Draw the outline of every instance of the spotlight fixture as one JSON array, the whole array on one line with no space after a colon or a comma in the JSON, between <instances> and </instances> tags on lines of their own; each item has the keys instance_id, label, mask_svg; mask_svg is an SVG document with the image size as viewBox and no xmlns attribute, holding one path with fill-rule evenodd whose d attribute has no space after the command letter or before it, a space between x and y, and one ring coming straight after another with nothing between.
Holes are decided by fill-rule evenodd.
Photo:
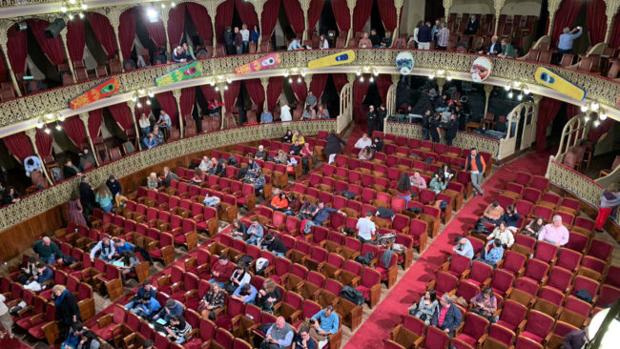
<instances>
[{"instance_id":1,"label":"spotlight fixture","mask_svg":"<svg viewBox=\"0 0 620 349\"><path fill-rule=\"evenodd\" d=\"M62 126L59 124L58 123L55 127L55 128L57 131L61 131L62 130Z\"/></svg>"},{"instance_id":2,"label":"spotlight fixture","mask_svg":"<svg viewBox=\"0 0 620 349\"><path fill-rule=\"evenodd\" d=\"M603 113L601 113L599 114L599 118L601 121L605 121L607 119L607 115Z\"/></svg>"},{"instance_id":3,"label":"spotlight fixture","mask_svg":"<svg viewBox=\"0 0 620 349\"><path fill-rule=\"evenodd\" d=\"M371 83L374 83L375 81L374 76L372 76L369 78L369 82Z\"/></svg>"},{"instance_id":4,"label":"spotlight fixture","mask_svg":"<svg viewBox=\"0 0 620 349\"><path fill-rule=\"evenodd\" d=\"M365 80L363 76L360 76L359 81L361 83L363 83Z\"/></svg>"},{"instance_id":5,"label":"spotlight fixture","mask_svg":"<svg viewBox=\"0 0 620 349\"><path fill-rule=\"evenodd\" d=\"M297 78L297 83L302 83L302 78L300 77Z\"/></svg>"},{"instance_id":6,"label":"spotlight fixture","mask_svg":"<svg viewBox=\"0 0 620 349\"><path fill-rule=\"evenodd\" d=\"M48 127L47 126L44 130L45 133L49 135L51 133L51 129Z\"/></svg>"},{"instance_id":7,"label":"spotlight fixture","mask_svg":"<svg viewBox=\"0 0 620 349\"><path fill-rule=\"evenodd\" d=\"M508 96L509 99L511 99L515 96L514 95L513 91L510 91L507 96Z\"/></svg>"},{"instance_id":8,"label":"spotlight fixture","mask_svg":"<svg viewBox=\"0 0 620 349\"><path fill-rule=\"evenodd\" d=\"M594 128L595 127L598 127L600 125L600 121L599 120L595 120L593 123Z\"/></svg>"}]
</instances>

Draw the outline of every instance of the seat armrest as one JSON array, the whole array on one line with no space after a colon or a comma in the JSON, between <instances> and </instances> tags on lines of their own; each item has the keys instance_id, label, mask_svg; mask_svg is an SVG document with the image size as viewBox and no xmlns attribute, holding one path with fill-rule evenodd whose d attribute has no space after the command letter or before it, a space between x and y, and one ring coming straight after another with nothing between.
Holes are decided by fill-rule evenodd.
<instances>
[{"instance_id":1,"label":"seat armrest","mask_svg":"<svg viewBox=\"0 0 620 349\"><path fill-rule=\"evenodd\" d=\"M107 314L97 319L97 326L100 328L106 327L107 326L112 322L113 318L114 317L110 314Z\"/></svg>"}]
</instances>

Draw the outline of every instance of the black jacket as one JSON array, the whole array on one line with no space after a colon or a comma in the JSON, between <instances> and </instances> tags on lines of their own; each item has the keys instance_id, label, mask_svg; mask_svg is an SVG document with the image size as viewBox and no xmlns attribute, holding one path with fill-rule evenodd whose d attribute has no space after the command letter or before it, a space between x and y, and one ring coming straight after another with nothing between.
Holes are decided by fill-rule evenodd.
<instances>
[{"instance_id":1,"label":"black jacket","mask_svg":"<svg viewBox=\"0 0 620 349\"><path fill-rule=\"evenodd\" d=\"M275 252L281 253L285 254L286 253L288 249L287 248L282 241L282 240L277 237L273 237L275 238L270 242L263 245L265 247L270 251Z\"/></svg>"},{"instance_id":2,"label":"black jacket","mask_svg":"<svg viewBox=\"0 0 620 349\"><path fill-rule=\"evenodd\" d=\"M337 136L334 134L330 134L327 138L327 142L324 151L327 155L340 153L342 151L342 147L345 143Z\"/></svg>"},{"instance_id":3,"label":"black jacket","mask_svg":"<svg viewBox=\"0 0 620 349\"><path fill-rule=\"evenodd\" d=\"M61 303L56 305L56 320L65 325L70 325L74 323L73 318L74 314L79 322L80 316L79 309L76 298L72 293L67 290L65 290L66 293Z\"/></svg>"},{"instance_id":4,"label":"black jacket","mask_svg":"<svg viewBox=\"0 0 620 349\"><path fill-rule=\"evenodd\" d=\"M86 208L92 209L96 204L95 198L95 194L90 184L83 182L79 183L79 188L80 200L83 207Z\"/></svg>"},{"instance_id":5,"label":"black jacket","mask_svg":"<svg viewBox=\"0 0 620 349\"><path fill-rule=\"evenodd\" d=\"M447 125L446 130L446 138L453 139L455 138L458 130L458 127L459 125L457 120L450 120Z\"/></svg>"}]
</instances>

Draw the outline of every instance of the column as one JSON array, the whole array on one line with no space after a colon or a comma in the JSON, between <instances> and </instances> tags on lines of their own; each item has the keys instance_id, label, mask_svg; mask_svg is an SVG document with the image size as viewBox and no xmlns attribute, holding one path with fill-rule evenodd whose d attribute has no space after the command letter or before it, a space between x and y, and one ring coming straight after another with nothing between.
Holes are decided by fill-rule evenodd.
<instances>
[{"instance_id":1,"label":"column","mask_svg":"<svg viewBox=\"0 0 620 349\"><path fill-rule=\"evenodd\" d=\"M222 85L219 86L219 91L221 99L223 103L221 111L221 125L220 129L223 130L225 125L226 107L225 95L225 91Z\"/></svg>"},{"instance_id":2,"label":"column","mask_svg":"<svg viewBox=\"0 0 620 349\"><path fill-rule=\"evenodd\" d=\"M95 149L92 139L88 125L89 114L86 111L85 113L81 113L80 112L79 117L83 124L86 132L87 138L90 148L91 153L94 155L95 161L97 166L100 166L99 160L96 152Z\"/></svg>"},{"instance_id":3,"label":"column","mask_svg":"<svg viewBox=\"0 0 620 349\"><path fill-rule=\"evenodd\" d=\"M492 85L486 84L484 85L485 97L485 102L484 113L482 119L484 119L488 111L490 96L492 92L494 86Z\"/></svg>"},{"instance_id":4,"label":"column","mask_svg":"<svg viewBox=\"0 0 620 349\"><path fill-rule=\"evenodd\" d=\"M26 135L28 136L30 140L36 156L38 156L42 163L44 161L43 160L39 153L36 143L36 130L37 129L33 128L25 131ZM42 164L41 168L44 176L47 180L50 185L54 185L47 171L45 164Z\"/></svg>"},{"instance_id":5,"label":"column","mask_svg":"<svg viewBox=\"0 0 620 349\"><path fill-rule=\"evenodd\" d=\"M308 38L308 33L310 29L309 27L308 18L308 12L311 0L300 0L300 5L301 5L304 17L304 29L302 37L302 41L307 40Z\"/></svg>"},{"instance_id":6,"label":"column","mask_svg":"<svg viewBox=\"0 0 620 349\"><path fill-rule=\"evenodd\" d=\"M168 24L169 12L171 8L172 7L168 7L162 11L161 15L161 19L164 27L166 39L166 44L168 54L169 53L171 53L171 45L168 32Z\"/></svg>"},{"instance_id":7,"label":"column","mask_svg":"<svg viewBox=\"0 0 620 349\"><path fill-rule=\"evenodd\" d=\"M548 1L549 22L547 35L550 37L553 31L554 21L555 15L561 4L562 0L548 0Z\"/></svg>"},{"instance_id":8,"label":"column","mask_svg":"<svg viewBox=\"0 0 620 349\"><path fill-rule=\"evenodd\" d=\"M446 24L448 21L449 16L451 8L453 4L453 0L443 0L444 14Z\"/></svg>"},{"instance_id":9,"label":"column","mask_svg":"<svg viewBox=\"0 0 620 349\"><path fill-rule=\"evenodd\" d=\"M264 104L263 106L263 110L268 110L268 92L269 78L267 77L262 77L261 79L260 77L261 84L263 88L265 96ZM259 119L260 121L260 117L259 115Z\"/></svg>"},{"instance_id":10,"label":"column","mask_svg":"<svg viewBox=\"0 0 620 349\"><path fill-rule=\"evenodd\" d=\"M605 0L606 6L607 26L605 38L604 42L608 44L611 38L614 23L614 19L617 12L620 7L620 0Z\"/></svg>"},{"instance_id":11,"label":"column","mask_svg":"<svg viewBox=\"0 0 620 349\"><path fill-rule=\"evenodd\" d=\"M217 13L217 8L221 1L212 0L210 1L203 1L201 2L207 9L211 21L213 37L212 42L212 49L213 51L211 56L215 58L217 51L217 37L222 34L216 32L215 21L215 17Z\"/></svg>"},{"instance_id":12,"label":"column","mask_svg":"<svg viewBox=\"0 0 620 349\"><path fill-rule=\"evenodd\" d=\"M495 22L494 35L498 35L499 20L501 13L503 6L504 8L505 2L507 0L494 0L495 18Z\"/></svg>"},{"instance_id":13,"label":"column","mask_svg":"<svg viewBox=\"0 0 620 349\"><path fill-rule=\"evenodd\" d=\"M118 55L121 65L121 67L124 67L123 62L123 54L121 48L120 38L119 35L120 17L124 9L125 8L118 8L114 7L107 15L113 29L115 36L117 45Z\"/></svg>"},{"instance_id":14,"label":"column","mask_svg":"<svg viewBox=\"0 0 620 349\"><path fill-rule=\"evenodd\" d=\"M353 21L354 9L356 4L356 0L346 0L348 8L349 8L350 16L350 27L348 32L345 46L348 46L349 41L353 36L354 31L353 26Z\"/></svg>"},{"instance_id":15,"label":"column","mask_svg":"<svg viewBox=\"0 0 620 349\"><path fill-rule=\"evenodd\" d=\"M312 79L312 75L310 74L306 74L306 76L301 78L304 80L306 87L307 92L311 91L310 90L310 87Z\"/></svg>"},{"instance_id":16,"label":"column","mask_svg":"<svg viewBox=\"0 0 620 349\"><path fill-rule=\"evenodd\" d=\"M77 82L72 60L70 56L67 44L67 37L66 39L68 29L66 28L68 27L64 27L60 32L62 41L64 48L66 59L68 63L69 68L71 72L73 79L74 82Z\"/></svg>"},{"instance_id":17,"label":"column","mask_svg":"<svg viewBox=\"0 0 620 349\"><path fill-rule=\"evenodd\" d=\"M179 129L181 137L184 135L184 123L185 121L181 111L180 99L181 99L182 90L178 89L172 91L173 95L175 98L177 104L177 108L179 124Z\"/></svg>"},{"instance_id":18,"label":"column","mask_svg":"<svg viewBox=\"0 0 620 349\"><path fill-rule=\"evenodd\" d=\"M13 86L17 95L21 97L21 91L20 89L9 59L8 54L8 36L7 32L11 25L11 22L2 22L2 25L0 25L0 46L3 52L4 57L9 73Z\"/></svg>"},{"instance_id":19,"label":"column","mask_svg":"<svg viewBox=\"0 0 620 349\"><path fill-rule=\"evenodd\" d=\"M127 102L127 104L129 107L131 112L133 123L135 128L136 136L137 141L139 150L142 150L141 136L140 131L135 113L135 104L131 101Z\"/></svg>"},{"instance_id":20,"label":"column","mask_svg":"<svg viewBox=\"0 0 620 349\"><path fill-rule=\"evenodd\" d=\"M398 74L392 74L391 77L392 81L392 85L390 86L390 90L394 90L392 94L388 93L387 97L388 99L385 104L387 109L388 115L392 115L395 113L396 105L396 99L397 95L396 93L399 81L400 81L400 75ZM386 121L387 123L387 119L386 117Z\"/></svg>"},{"instance_id":21,"label":"column","mask_svg":"<svg viewBox=\"0 0 620 349\"><path fill-rule=\"evenodd\" d=\"M262 36L262 14L264 6L266 0L253 0L255 11L257 13L258 25L259 30L261 33L261 35L259 35L259 39L257 45L257 52L260 52L260 48Z\"/></svg>"},{"instance_id":22,"label":"column","mask_svg":"<svg viewBox=\"0 0 620 349\"><path fill-rule=\"evenodd\" d=\"M394 5L396 9L397 19L396 26L392 34L392 43L391 47L393 47L399 37L400 24L401 18L401 11L404 4L404 0L394 0Z\"/></svg>"}]
</instances>

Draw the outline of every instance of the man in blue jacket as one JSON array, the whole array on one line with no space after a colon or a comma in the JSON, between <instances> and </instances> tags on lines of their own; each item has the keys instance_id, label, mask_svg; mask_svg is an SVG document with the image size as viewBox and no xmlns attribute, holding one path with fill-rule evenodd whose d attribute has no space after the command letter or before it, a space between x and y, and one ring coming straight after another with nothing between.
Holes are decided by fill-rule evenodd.
<instances>
[{"instance_id":1,"label":"man in blue jacket","mask_svg":"<svg viewBox=\"0 0 620 349\"><path fill-rule=\"evenodd\" d=\"M463 317L461 312L458 307L454 304L454 300L449 294L444 294L440 300L440 306L439 311L435 312L432 319L431 324L438 327L451 336L451 337L455 335L455 331L460 325L462 321Z\"/></svg>"}]
</instances>

